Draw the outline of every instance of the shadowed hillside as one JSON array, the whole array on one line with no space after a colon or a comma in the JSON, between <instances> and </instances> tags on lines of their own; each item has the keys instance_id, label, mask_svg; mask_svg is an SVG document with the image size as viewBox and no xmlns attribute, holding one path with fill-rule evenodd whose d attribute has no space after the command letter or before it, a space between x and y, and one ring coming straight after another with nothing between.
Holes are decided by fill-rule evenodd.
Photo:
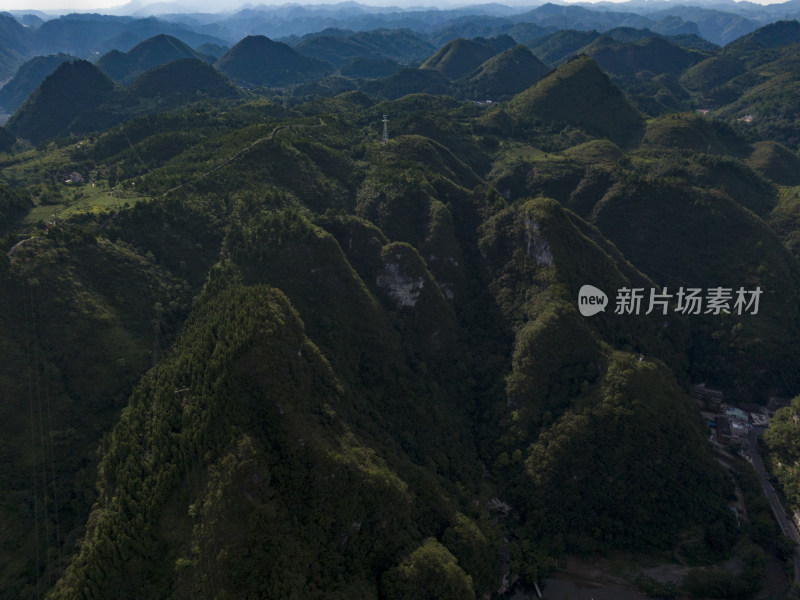
<instances>
[{"instance_id":1,"label":"shadowed hillside","mask_svg":"<svg viewBox=\"0 0 800 600\"><path fill-rule=\"evenodd\" d=\"M447 43L421 65L420 69L436 70L450 79L458 79L471 72L497 52L491 46L472 40L466 40L460 38Z\"/></svg>"},{"instance_id":2,"label":"shadowed hillside","mask_svg":"<svg viewBox=\"0 0 800 600\"><path fill-rule=\"evenodd\" d=\"M137 76L148 70L166 63L182 59L192 58L202 60L201 55L179 40L171 36L162 34L144 41L125 53L120 52L115 50L100 57L96 64L99 68L117 82L128 83Z\"/></svg>"},{"instance_id":3,"label":"shadowed hillside","mask_svg":"<svg viewBox=\"0 0 800 600\"><path fill-rule=\"evenodd\" d=\"M540 79L551 70L533 55L529 49L520 44L492 57L458 83L461 96L477 100L489 99L500 100L514 95L522 91Z\"/></svg>"},{"instance_id":4,"label":"shadowed hillside","mask_svg":"<svg viewBox=\"0 0 800 600\"><path fill-rule=\"evenodd\" d=\"M250 85L279 86L316 79L332 71L330 64L301 54L285 44L273 41L263 36L248 36L227 51L215 64L216 68L235 81Z\"/></svg>"}]
</instances>

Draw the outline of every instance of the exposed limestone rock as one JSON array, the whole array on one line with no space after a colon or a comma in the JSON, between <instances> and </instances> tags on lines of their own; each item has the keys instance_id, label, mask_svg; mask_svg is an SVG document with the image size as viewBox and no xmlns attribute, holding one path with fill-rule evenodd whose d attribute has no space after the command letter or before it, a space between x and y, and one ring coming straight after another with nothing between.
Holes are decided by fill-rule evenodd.
<instances>
[{"instance_id":1,"label":"exposed limestone rock","mask_svg":"<svg viewBox=\"0 0 800 600\"><path fill-rule=\"evenodd\" d=\"M533 220L527 213L525 216L525 233L527 245L527 254L533 257L539 265L553 266L553 256L549 244L540 234L540 227L539 223Z\"/></svg>"},{"instance_id":2,"label":"exposed limestone rock","mask_svg":"<svg viewBox=\"0 0 800 600\"><path fill-rule=\"evenodd\" d=\"M387 260L384 264L383 268L376 278L376 285L381 288L386 289L390 296L396 301L398 308L409 307L415 306L425 282L423 278L411 276L404 271L401 264L402 255L398 253L394 255L394 260Z\"/></svg>"}]
</instances>

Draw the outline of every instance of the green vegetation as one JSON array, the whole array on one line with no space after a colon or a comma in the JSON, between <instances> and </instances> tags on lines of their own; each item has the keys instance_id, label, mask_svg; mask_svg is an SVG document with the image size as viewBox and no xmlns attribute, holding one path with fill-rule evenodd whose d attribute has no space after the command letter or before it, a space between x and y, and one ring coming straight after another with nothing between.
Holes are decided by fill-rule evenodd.
<instances>
[{"instance_id":1,"label":"green vegetation","mask_svg":"<svg viewBox=\"0 0 800 600\"><path fill-rule=\"evenodd\" d=\"M235 98L240 94L236 88L209 65L197 59L189 58L169 62L165 65L154 68L134 80L130 85L127 90L133 101L141 102L158 97L161 102L170 102L170 96L181 98L201 98L205 97L220 98Z\"/></svg>"},{"instance_id":2,"label":"green vegetation","mask_svg":"<svg viewBox=\"0 0 800 600\"><path fill-rule=\"evenodd\" d=\"M800 157L784 146L775 142L758 142L753 145L754 150L748 161L748 165L759 174L776 184L786 186L795 186L800 184Z\"/></svg>"},{"instance_id":3,"label":"green vegetation","mask_svg":"<svg viewBox=\"0 0 800 600\"><path fill-rule=\"evenodd\" d=\"M329 63L301 54L285 44L273 41L263 36L248 36L236 44L219 59L215 66L223 73L235 81L252 85L269 86L280 86L316 79L331 72L332 68Z\"/></svg>"},{"instance_id":4,"label":"green vegetation","mask_svg":"<svg viewBox=\"0 0 800 600\"><path fill-rule=\"evenodd\" d=\"M728 570L716 568L697 569L690 572L683 583L683 588L693 598L712 598L743 599L752 598L761 588L761 583L765 569L763 552L756 548L749 548L742 560L741 573L734 575Z\"/></svg>"},{"instance_id":5,"label":"green vegetation","mask_svg":"<svg viewBox=\"0 0 800 600\"><path fill-rule=\"evenodd\" d=\"M685 109L729 80L702 86L701 54L631 30L609 37L563 34L547 43L583 41L620 67L611 79L589 56L577 56L542 78L543 63L505 38L453 42L436 60L442 71L456 67L466 74L455 82L433 68L409 69L361 83L267 38L246 38L216 64L238 81L287 88L238 90L209 64L193 58L155 66L121 89L89 63L64 63L9 123L19 136L0 157L0 346L5 360L0 385L0 515L0 595L18 598L478 598L497 593L503 581L540 582L567 552L589 557L619 551L674 558L689 570L680 591L694 597L752 597L765 578L766 553L788 556L752 474L735 460L729 476L715 458L688 386L701 380L744 402L797 394L800 331L799 200L793 147ZM678 314L647 310L650 289L674 295L679 287L762 289L758 314ZM793 508L800 500L794 464L797 444L795 406L779 412L766 438L776 476ZM408 32L330 33L306 40L306 48L337 47L343 70L357 46L374 50L374 65L389 68ZM790 61L784 47L745 47L736 84L755 90L751 61ZM665 115L666 92L651 119L616 84L646 96L645 80L668 92L683 110ZM593 317L582 317L576 299L586 283L606 291L610 305ZM646 291L638 314L616 314L616 295L624 287ZM85 111L71 100L94 80L92 109ZM498 100L492 108L457 99L478 93ZM490 60L457 58L459 51L480 46ZM642 576L652 594L679 593ZM296 71L278 73L281 56L298 61ZM389 141L379 143L383 115L389 115ZM740 527L729 507L745 504Z\"/></svg>"},{"instance_id":6,"label":"green vegetation","mask_svg":"<svg viewBox=\"0 0 800 600\"><path fill-rule=\"evenodd\" d=\"M386 58L382 59L372 59L356 57L340 69L343 76L361 79L374 79L388 77L399 71L402 67L399 63L391 59Z\"/></svg>"},{"instance_id":7,"label":"green vegetation","mask_svg":"<svg viewBox=\"0 0 800 600\"><path fill-rule=\"evenodd\" d=\"M296 47L297 51L308 56L331 63L336 68L342 69L342 74L347 75L344 69L345 65L358 59L380 62L388 60L393 62L405 64L422 60L431 55L436 48L421 36L406 29L380 29L371 31L349 32L345 35L338 31L334 32L323 31L318 34L306 36ZM378 75L363 75L367 77L385 77L392 73L382 73Z\"/></svg>"},{"instance_id":8,"label":"green vegetation","mask_svg":"<svg viewBox=\"0 0 800 600\"><path fill-rule=\"evenodd\" d=\"M594 59L605 72L624 78L630 78L643 71L660 74L671 73L680 73L706 57L699 52L684 49L658 36L650 37L633 42L623 42L603 36L584 47L582 51Z\"/></svg>"},{"instance_id":9,"label":"green vegetation","mask_svg":"<svg viewBox=\"0 0 800 600\"><path fill-rule=\"evenodd\" d=\"M598 38L600 34L595 31L578 31L566 29L534 40L525 44L529 46L534 54L547 64L554 65L563 62L582 48Z\"/></svg>"},{"instance_id":10,"label":"green vegetation","mask_svg":"<svg viewBox=\"0 0 800 600\"><path fill-rule=\"evenodd\" d=\"M179 40L169 35L161 34L145 40L127 52L123 53L115 50L101 56L97 61L96 65L111 78L120 83L129 83L144 72L167 63L184 59L193 59L202 60L203 56Z\"/></svg>"},{"instance_id":11,"label":"green vegetation","mask_svg":"<svg viewBox=\"0 0 800 600\"><path fill-rule=\"evenodd\" d=\"M75 57L65 54L57 54L55 55L35 57L20 66L13 78L0 89L0 105L9 112L15 111L41 83L63 63L76 60Z\"/></svg>"},{"instance_id":12,"label":"green vegetation","mask_svg":"<svg viewBox=\"0 0 800 600\"><path fill-rule=\"evenodd\" d=\"M770 470L777 479L779 484L791 507L796 510L800 505L800 479L797 472L797 462L800 457L800 437L797 433L798 427L797 412L800 407L800 401L796 397L789 407L782 408L776 414L763 438L765 444L771 456Z\"/></svg>"},{"instance_id":13,"label":"green vegetation","mask_svg":"<svg viewBox=\"0 0 800 600\"><path fill-rule=\"evenodd\" d=\"M475 41L458 38L447 43L421 65L420 69L436 70L450 79L458 79L468 74L496 54L495 49L486 44Z\"/></svg>"},{"instance_id":14,"label":"green vegetation","mask_svg":"<svg viewBox=\"0 0 800 600\"><path fill-rule=\"evenodd\" d=\"M417 69L405 68L384 79L366 82L361 88L368 94L389 99L397 99L410 94L426 94L441 95L449 93L451 89L449 80L438 71Z\"/></svg>"},{"instance_id":15,"label":"green vegetation","mask_svg":"<svg viewBox=\"0 0 800 600\"><path fill-rule=\"evenodd\" d=\"M525 91L514 97L510 103L511 110L521 118L540 121L547 125L562 126L572 124L597 137L606 137L619 144L637 142L641 133L642 118L638 111L629 104L619 89L613 86L608 78L590 58L581 56L572 60Z\"/></svg>"},{"instance_id":16,"label":"green vegetation","mask_svg":"<svg viewBox=\"0 0 800 600\"><path fill-rule=\"evenodd\" d=\"M770 215L769 223L781 237L785 244L796 257L800 251L800 234L798 234L798 224L800 224L800 191L796 188L787 188L781 191L779 202Z\"/></svg>"},{"instance_id":17,"label":"green vegetation","mask_svg":"<svg viewBox=\"0 0 800 600\"><path fill-rule=\"evenodd\" d=\"M689 89L700 92L708 96L713 96L715 89L745 72L744 66L734 57L722 55L710 57L688 69L682 76L682 83Z\"/></svg>"},{"instance_id":18,"label":"green vegetation","mask_svg":"<svg viewBox=\"0 0 800 600\"><path fill-rule=\"evenodd\" d=\"M641 143L644 148L654 148L674 150L681 150L711 154L726 153L726 149L715 130L719 126L699 115L691 114L672 114L653 120L648 123Z\"/></svg>"},{"instance_id":19,"label":"green vegetation","mask_svg":"<svg viewBox=\"0 0 800 600\"><path fill-rule=\"evenodd\" d=\"M675 383L660 365L635 361L630 357L612 355L609 360L597 397L585 399L583 405L558 420L531 448L525 466L532 483L531 512L548 508L546 520L530 519L529 527L542 529L552 537L570 531L563 541L568 549L587 552L607 544L632 549L663 545L688 526L727 517L722 495L721 478L715 469L708 449L691 441L702 437L701 424L688 400L679 401ZM558 510L549 499L559 497ZM698 487L687 488L688 480Z\"/></svg>"},{"instance_id":20,"label":"green vegetation","mask_svg":"<svg viewBox=\"0 0 800 600\"><path fill-rule=\"evenodd\" d=\"M23 193L17 192L3 186L0 190L0 233L4 233L13 229L19 220L26 215L32 206L31 198Z\"/></svg>"},{"instance_id":21,"label":"green vegetation","mask_svg":"<svg viewBox=\"0 0 800 600\"><path fill-rule=\"evenodd\" d=\"M409 600L422 596L446 600L468 600L476 598L471 579L459 566L455 557L443 546L434 539L428 539L421 547L416 550L401 564L384 577L383 593L388 597Z\"/></svg>"},{"instance_id":22,"label":"green vegetation","mask_svg":"<svg viewBox=\"0 0 800 600\"><path fill-rule=\"evenodd\" d=\"M14 115L7 125L11 133L36 143L73 134L102 131L137 115L163 111L174 107L211 98L221 99L238 97L240 93L232 84L210 66L194 58L171 62L148 71L124 88L118 87L94 65L84 61L64 62L37 89Z\"/></svg>"},{"instance_id":23,"label":"green vegetation","mask_svg":"<svg viewBox=\"0 0 800 600\"><path fill-rule=\"evenodd\" d=\"M537 58L525 46L517 45L490 58L474 71L464 78L459 87L459 94L467 99L480 100L490 99L494 101L506 99L522 91L540 79L549 72L549 68Z\"/></svg>"},{"instance_id":24,"label":"green vegetation","mask_svg":"<svg viewBox=\"0 0 800 600\"><path fill-rule=\"evenodd\" d=\"M60 64L52 75L48 76L45 80L14 115L7 124L9 131L16 135L37 143L60 134L68 133L71 124L77 114L92 110L107 100L114 89L114 83L94 66L86 61L74 61Z\"/></svg>"}]
</instances>

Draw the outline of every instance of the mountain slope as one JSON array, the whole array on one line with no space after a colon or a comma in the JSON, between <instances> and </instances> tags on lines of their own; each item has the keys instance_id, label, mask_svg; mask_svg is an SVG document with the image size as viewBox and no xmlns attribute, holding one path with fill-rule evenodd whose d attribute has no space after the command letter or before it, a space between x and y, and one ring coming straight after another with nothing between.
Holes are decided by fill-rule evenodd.
<instances>
[{"instance_id":1,"label":"mountain slope","mask_svg":"<svg viewBox=\"0 0 800 600\"><path fill-rule=\"evenodd\" d=\"M586 31L562 30L526 43L536 56L549 65L557 65L602 35L596 31Z\"/></svg>"},{"instance_id":2,"label":"mountain slope","mask_svg":"<svg viewBox=\"0 0 800 600\"><path fill-rule=\"evenodd\" d=\"M698 33L704 38L716 44L723 46L752 31L758 27L759 23L752 19L730 12L697 6L676 6L652 13L650 17L655 19L667 17L677 17L688 23L696 24Z\"/></svg>"},{"instance_id":3,"label":"mountain slope","mask_svg":"<svg viewBox=\"0 0 800 600\"><path fill-rule=\"evenodd\" d=\"M333 70L330 64L301 54L285 44L273 41L263 36L248 36L235 45L218 60L215 67L233 80L253 85L280 86L298 83L322 77Z\"/></svg>"},{"instance_id":4,"label":"mountain slope","mask_svg":"<svg viewBox=\"0 0 800 600\"><path fill-rule=\"evenodd\" d=\"M702 53L681 48L660 37L656 36L629 43L614 41L604 36L594 41L581 50L596 61L600 68L607 72L630 78L642 71L650 72L655 74L672 73L679 73L706 57Z\"/></svg>"},{"instance_id":5,"label":"mountain slope","mask_svg":"<svg viewBox=\"0 0 800 600\"><path fill-rule=\"evenodd\" d=\"M57 135L68 133L76 115L99 106L109 98L114 88L114 83L94 65L85 61L74 61L61 64L52 74L47 77L37 89L10 119L6 127L13 133L36 143Z\"/></svg>"},{"instance_id":6,"label":"mountain slope","mask_svg":"<svg viewBox=\"0 0 800 600\"><path fill-rule=\"evenodd\" d=\"M368 82L361 86L362 90L368 94L375 95L390 99L396 99L409 94L425 94L446 95L452 90L451 82L443 75L437 71L426 69L419 69L405 68L384 79L380 79Z\"/></svg>"},{"instance_id":7,"label":"mountain slope","mask_svg":"<svg viewBox=\"0 0 800 600\"><path fill-rule=\"evenodd\" d=\"M528 48L520 44L492 57L458 83L460 93L465 97L473 99L491 99L498 100L512 96L522 91L540 79L550 71L549 67L536 58Z\"/></svg>"},{"instance_id":8,"label":"mountain slope","mask_svg":"<svg viewBox=\"0 0 800 600\"><path fill-rule=\"evenodd\" d=\"M376 59L382 56L346 37L334 36L316 36L304 40L294 48L305 56L329 62L335 68L339 68L356 58Z\"/></svg>"},{"instance_id":9,"label":"mountain slope","mask_svg":"<svg viewBox=\"0 0 800 600\"><path fill-rule=\"evenodd\" d=\"M568 548L589 547L601 549L609 540L632 549L642 543L662 543L691 522L699 524L726 517L723 496L712 489L721 482L693 405L660 360L671 362L687 330L678 318L667 330L646 318L621 319L608 311L587 319L578 314L574 301L581 286L590 280L601 289L652 285L590 226L549 198L538 198L518 203L492 216L482 224L480 246L491 275L490 289L504 314L513 321L515 335L511 369L505 388L509 408L502 422L508 429L502 440L510 473L516 470L510 457L519 450L524 458L525 477L521 479L516 499L526 516L523 526L529 534L555 539ZM653 520L635 507L658 502L659 493L624 508L615 503L621 496L611 488L628 489L623 497L647 496L654 485L679 485L685 464L697 470L692 480L700 486L689 495L699 503L669 508L670 514ZM659 439L673 448L659 450L630 438L667 426L674 433ZM629 339L633 349L653 358L646 362L610 349L603 341ZM595 449L607 443L616 449L614 465L600 466ZM599 513L582 517L576 495L585 483L590 491L585 509ZM637 534L613 524L631 517L636 522ZM650 468L654 461L666 460L661 469ZM539 519L542 509L555 520ZM593 431L603 433L592 443Z\"/></svg>"},{"instance_id":10,"label":"mountain slope","mask_svg":"<svg viewBox=\"0 0 800 600\"><path fill-rule=\"evenodd\" d=\"M447 43L421 65L420 69L436 70L450 79L458 79L474 70L480 65L496 54L495 49L488 45L475 41L458 38Z\"/></svg>"},{"instance_id":11,"label":"mountain slope","mask_svg":"<svg viewBox=\"0 0 800 600\"><path fill-rule=\"evenodd\" d=\"M78 60L74 57L64 54L47 56L39 56L33 58L22 65L11 80L6 83L0 90L0 105L10 113L14 112L44 80L48 76L54 72L58 66L64 62Z\"/></svg>"},{"instance_id":12,"label":"mountain slope","mask_svg":"<svg viewBox=\"0 0 800 600\"><path fill-rule=\"evenodd\" d=\"M758 142L753 145L753 152L747 162L752 169L771 181L779 185L790 186L800 185L800 157L784 146L775 142Z\"/></svg>"},{"instance_id":13,"label":"mountain slope","mask_svg":"<svg viewBox=\"0 0 800 600\"><path fill-rule=\"evenodd\" d=\"M681 150L693 152L716 153L727 153L728 149L723 141L718 137L715 124L702 116L694 114L671 114L653 120L648 123L642 142L642 148L656 148L664 150Z\"/></svg>"},{"instance_id":14,"label":"mountain slope","mask_svg":"<svg viewBox=\"0 0 800 600\"><path fill-rule=\"evenodd\" d=\"M699 380L724 390L727 400L754 401L793 394L800 379L800 270L795 255L800 226L798 189L780 188L797 164L795 149L744 138L722 121L687 112L643 120L597 65L585 56L567 63L505 104L487 107L445 96L414 94L383 102L360 91L281 103L274 91L247 90L235 102L203 96L204 89L226 95L233 88L209 65L190 59L155 67L70 123L99 128L103 119L126 121L110 130L3 155L3 177L16 188L0 187L0 354L0 595L16 598L280 598L348 600L435 598L462 600L496 595L504 579L540 585L563 555L627 552L631 579L658 560L680 557L670 569L698 582L708 572L685 564L743 565L743 579L767 580L742 554L791 555L739 475L721 468L688 387ZM759 314L680 314L675 295L678 287L761 289ZM450 93L482 68L455 82L434 70L409 69L389 83L435 85ZM606 311L584 317L579 290L590 283L609 295ZM639 314L614 310L626 288L643 291ZM648 311L648 300L659 292L674 295L669 306ZM389 141L378 143L383 114L389 115ZM737 518L729 508L734 495L748 506ZM64 184L74 170L90 184ZM89 79L81 72L63 86Z\"/></svg>"},{"instance_id":15,"label":"mountain slope","mask_svg":"<svg viewBox=\"0 0 800 600\"><path fill-rule=\"evenodd\" d=\"M337 35L326 35L326 30L315 35L307 36L294 48L299 52L317 59L330 62L334 67L339 68L356 58L373 59L382 59L386 58L403 63L413 62L427 58L436 48L418 35L408 30L380 30L351 33L345 36Z\"/></svg>"},{"instance_id":16,"label":"mountain slope","mask_svg":"<svg viewBox=\"0 0 800 600\"><path fill-rule=\"evenodd\" d=\"M800 43L800 24L796 19L771 23L739 37L729 43L725 49L727 53L740 55L745 54L752 55L760 50L771 49L792 44Z\"/></svg>"},{"instance_id":17,"label":"mountain slope","mask_svg":"<svg viewBox=\"0 0 800 600\"><path fill-rule=\"evenodd\" d=\"M701 190L655 181L637 181L614 186L594 208L591 220L638 269L658 277L658 283L676 292L679 286L705 288L716 286L730 287L734 292L741 287L750 290L760 287L769 299L763 299L757 318L737 318L735 312L716 319L710 316L695 317L697 342L695 376L701 380L708 379L734 388L739 398L751 398L758 387L792 387L787 378L794 378L791 355L796 342L792 333L800 324L790 308L797 302L797 284L800 280L800 268L776 235L763 221L716 189ZM739 243L718 251L730 236L735 236ZM757 356L749 353L756 347L763 347ZM704 258L703 262L695 259L699 252ZM735 332L731 328L734 322L739 323ZM754 256L749 248L758 248ZM769 269L760 268L769 263Z\"/></svg>"},{"instance_id":18,"label":"mountain slope","mask_svg":"<svg viewBox=\"0 0 800 600\"><path fill-rule=\"evenodd\" d=\"M745 72L745 66L737 59L723 54L718 56L709 57L688 69L681 75L681 82L689 89L709 95L717 88Z\"/></svg>"},{"instance_id":19,"label":"mountain slope","mask_svg":"<svg viewBox=\"0 0 800 600\"><path fill-rule=\"evenodd\" d=\"M11 77L17 69L29 57L32 50L30 36L25 28L9 14L4 13L0 15L0 81Z\"/></svg>"},{"instance_id":20,"label":"mountain slope","mask_svg":"<svg viewBox=\"0 0 800 600\"><path fill-rule=\"evenodd\" d=\"M385 78L391 76L403 68L399 63L388 58L378 59L355 58L341 67L340 71L343 76L359 79L368 79Z\"/></svg>"},{"instance_id":21,"label":"mountain slope","mask_svg":"<svg viewBox=\"0 0 800 600\"><path fill-rule=\"evenodd\" d=\"M0 587L5 595L32 599L62 573L67 557L72 555L71 541L82 535L96 493L87 481L96 477L96 452L102 436L117 419L135 382L153 364L153 307L161 293L167 304L161 322L164 343L170 340L185 317L189 295L184 283L138 253L131 245L102 239L85 245L77 242L81 235L69 224L20 246L0 269L0 295L4 308L0 321L0 341L8 368L18 372L15 378L0 377L2 429L0 477L4 480L0 518L4 525L0 533ZM32 426L45 432L36 448L30 449L30 434ZM29 494L24 492L33 469L42 477ZM26 383L38 379L41 385L28 390Z\"/></svg>"},{"instance_id":22,"label":"mountain slope","mask_svg":"<svg viewBox=\"0 0 800 600\"><path fill-rule=\"evenodd\" d=\"M649 19L633 12L627 12L608 10L598 10L584 6L566 5L558 5L551 3L546 3L520 15L520 20L536 23L544 27L552 27L556 29L565 29L570 28L588 31L594 30L599 31L621 26L645 28L652 24Z\"/></svg>"},{"instance_id":23,"label":"mountain slope","mask_svg":"<svg viewBox=\"0 0 800 600\"><path fill-rule=\"evenodd\" d=\"M164 111L202 100L236 98L241 93L230 81L205 62L197 59L183 59L150 69L126 87L119 87L95 66L83 61L62 64L52 75L48 77L9 121L8 126L12 133L36 143L72 133L82 134L110 128L137 115Z\"/></svg>"},{"instance_id":24,"label":"mountain slope","mask_svg":"<svg viewBox=\"0 0 800 600\"><path fill-rule=\"evenodd\" d=\"M115 51L105 54L97 61L96 66L116 81L122 83L128 83L143 72L166 63L186 58L203 59L201 55L179 40L169 35L160 34L140 43L126 53Z\"/></svg>"},{"instance_id":25,"label":"mountain slope","mask_svg":"<svg viewBox=\"0 0 800 600\"><path fill-rule=\"evenodd\" d=\"M457 493L416 464L426 454L444 459L441 449L453 455L447 469L474 471L466 430L452 420L455 411L464 414L456 383L446 400L415 381L409 364L415 348L403 345L384 310L399 310L408 318L433 318L438 325L437 350L449 356L452 313L416 252L405 245L387 244L369 286L380 295L372 296L332 236L297 215L287 212L261 213L244 228L233 228L225 243L231 260L218 266L176 349L153 377L143 380L104 455L102 469L115 493L98 499L98 532L110 527L121 533L109 548L89 534L54 597L116 589L122 597L136 597L133 584L145 569L155 585L195 596L222 590L245 595L265 584L287 596L331 598L331 581L360 564L335 587L343 599L356 593L377 596L378 574L403 560L404 556L457 517ZM181 439L158 427L143 431L140 418L150 411L148 399L152 393L164 401L159 419L165 424L181 419ZM129 515L128 507L144 503L149 513L170 520L175 527L166 537ZM225 547L227 575L210 582L202 574L204 566L220 544ZM124 447L144 433L142 451L153 452L151 466L142 471L128 471L138 460L138 452L126 460ZM426 282L412 305L398 299L402 278ZM166 561L141 550L145 539L160 545L170 558ZM256 498L258 523L236 516ZM318 540L351 536L338 553ZM461 570L460 581L485 589L488 582L475 573L475 584ZM248 548L264 537L279 542L252 553ZM240 568L257 574L262 584L237 576ZM191 504L201 508L199 527L192 527ZM450 377L432 367L431 376L443 383ZM462 555L456 538L447 542L450 552ZM297 272L313 265L308 278L297 278ZM288 295L257 282L277 283ZM136 558L121 562L113 556L119 552ZM360 490L358 503L351 502L353 485ZM176 559L185 566L177 574L172 566ZM312 563L319 574L304 576ZM423 422L431 425L406 436ZM249 480L244 494L234 492ZM398 432L394 442L386 433ZM483 541L484 551L494 542Z\"/></svg>"},{"instance_id":26,"label":"mountain slope","mask_svg":"<svg viewBox=\"0 0 800 600\"><path fill-rule=\"evenodd\" d=\"M175 96L182 96L185 102L190 102L202 98L231 98L239 96L239 90L226 78L205 62L194 58L188 58L171 62L149 70L134 80L126 89L126 96L137 99L152 98L160 96L166 98L172 96L175 103L181 102Z\"/></svg>"},{"instance_id":27,"label":"mountain slope","mask_svg":"<svg viewBox=\"0 0 800 600\"><path fill-rule=\"evenodd\" d=\"M613 85L595 62L584 55L573 59L540 81L514 97L508 106L513 113L522 118L535 119L554 124L573 124L594 135L607 137L616 143L628 143L636 140L641 133L643 121L638 111L629 104L620 90Z\"/></svg>"}]
</instances>

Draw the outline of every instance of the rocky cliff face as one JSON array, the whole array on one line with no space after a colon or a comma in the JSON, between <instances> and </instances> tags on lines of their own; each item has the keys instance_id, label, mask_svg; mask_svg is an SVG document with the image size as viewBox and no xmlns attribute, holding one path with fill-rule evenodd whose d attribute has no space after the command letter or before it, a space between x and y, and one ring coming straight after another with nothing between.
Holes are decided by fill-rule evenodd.
<instances>
[{"instance_id":1,"label":"rocky cliff face","mask_svg":"<svg viewBox=\"0 0 800 600\"><path fill-rule=\"evenodd\" d=\"M398 308L413 307L417 304L421 291L425 285L424 279L420 277L415 277L406 271L402 262L402 254L395 253L394 258L386 261L381 271L376 278L376 285L387 291L390 297L394 299Z\"/></svg>"}]
</instances>

